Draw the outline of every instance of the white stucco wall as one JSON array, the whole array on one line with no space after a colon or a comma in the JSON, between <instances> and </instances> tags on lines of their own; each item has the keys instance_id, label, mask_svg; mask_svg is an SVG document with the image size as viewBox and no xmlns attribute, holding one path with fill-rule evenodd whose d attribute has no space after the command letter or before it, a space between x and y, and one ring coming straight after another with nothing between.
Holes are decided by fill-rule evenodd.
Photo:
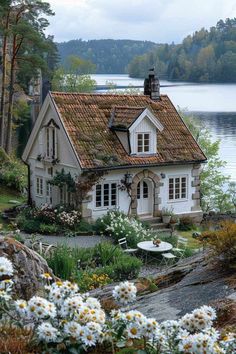
<instances>
[{"instance_id":1,"label":"white stucco wall","mask_svg":"<svg viewBox=\"0 0 236 354\"><path fill-rule=\"evenodd\" d=\"M173 212L176 214L180 214L191 213L191 209L194 205L194 200L192 200L192 195L195 191L195 187L192 187L192 183L193 179L192 174L192 165L187 165L183 166L174 166L152 167L147 169L160 176L161 173L165 174L165 178L161 179L162 187L160 187L160 197L161 199L160 210L164 207L169 208L173 208ZM182 201L169 201L168 198L169 177L175 176L179 176L179 175L187 177L187 196L186 200ZM136 169L128 169L111 171L103 177L103 181L116 182L119 184L125 173L131 173L133 177L138 173L142 171L142 168L138 168ZM92 191L89 193L92 197L92 201L88 203L88 208L92 210L92 218L96 219L100 217L108 212L109 208L96 208L95 201L95 186ZM118 189L118 206L121 211L127 213L129 208L130 203L130 199L126 191L122 191Z\"/></svg>"},{"instance_id":2,"label":"white stucco wall","mask_svg":"<svg viewBox=\"0 0 236 354\"><path fill-rule=\"evenodd\" d=\"M46 195L46 181L51 179L52 177L48 172L48 169L53 165L44 161L37 161L37 157L42 151L42 146L40 146L39 132L52 118L59 127L59 129L56 129L57 139L57 155L60 161L60 162L53 167L53 176L55 175L56 171L61 171L63 167L66 173L70 172L73 178L74 177L81 173L79 166L70 144L67 138L63 127L54 109L49 105L36 136L28 157L27 162L30 166L31 176L30 175L31 183L31 196L34 203L39 206L48 202ZM43 179L44 196L37 196L36 191L36 177L42 177ZM59 197L57 188L53 186L53 204L59 204ZM43 139L43 149L45 149L45 139Z\"/></svg>"}]
</instances>

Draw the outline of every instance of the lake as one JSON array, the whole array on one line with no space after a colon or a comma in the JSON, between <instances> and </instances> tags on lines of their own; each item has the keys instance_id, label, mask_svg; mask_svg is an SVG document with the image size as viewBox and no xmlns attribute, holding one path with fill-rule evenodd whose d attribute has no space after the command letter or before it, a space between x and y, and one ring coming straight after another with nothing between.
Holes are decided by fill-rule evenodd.
<instances>
[{"instance_id":1,"label":"lake","mask_svg":"<svg viewBox=\"0 0 236 354\"><path fill-rule=\"evenodd\" d=\"M176 107L180 107L182 109L186 109L197 117L202 121L212 134L212 139L215 140L220 139L220 158L228 163L224 169L224 173L231 176L232 180L236 181L236 84L196 84L165 81L164 80L161 83L161 93L168 95ZM92 76L96 81L98 85L104 85L107 81L116 83L119 86L126 86L130 85L143 87L143 80L130 78L126 75L120 75L116 74L112 75L101 75L97 74Z\"/></svg>"}]
</instances>

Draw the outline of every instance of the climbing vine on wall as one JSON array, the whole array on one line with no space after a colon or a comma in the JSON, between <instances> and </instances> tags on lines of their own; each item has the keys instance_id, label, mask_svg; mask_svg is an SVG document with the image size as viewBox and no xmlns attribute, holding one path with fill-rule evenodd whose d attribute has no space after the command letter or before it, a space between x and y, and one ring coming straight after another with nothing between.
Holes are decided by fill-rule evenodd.
<instances>
[{"instance_id":1,"label":"climbing vine on wall","mask_svg":"<svg viewBox=\"0 0 236 354\"><path fill-rule=\"evenodd\" d=\"M63 188L65 186L67 187L67 191L73 193L77 192L76 191L76 185L75 181L72 177L70 172L66 173L65 172L63 168L60 172L56 171L56 173L52 180L50 180L49 184L59 187L60 189Z\"/></svg>"},{"instance_id":2,"label":"climbing vine on wall","mask_svg":"<svg viewBox=\"0 0 236 354\"><path fill-rule=\"evenodd\" d=\"M88 193L97 182L101 179L104 174L106 174L106 171L88 171L84 172L77 178L76 183L76 199L79 205L80 204L81 204L83 200L84 200Z\"/></svg>"}]
</instances>

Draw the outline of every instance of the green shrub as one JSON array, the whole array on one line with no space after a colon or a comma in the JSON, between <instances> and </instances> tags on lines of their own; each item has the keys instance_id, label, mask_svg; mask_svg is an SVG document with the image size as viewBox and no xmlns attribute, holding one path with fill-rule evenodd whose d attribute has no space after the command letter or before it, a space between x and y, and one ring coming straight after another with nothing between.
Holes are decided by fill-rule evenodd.
<instances>
[{"instance_id":1,"label":"green shrub","mask_svg":"<svg viewBox=\"0 0 236 354\"><path fill-rule=\"evenodd\" d=\"M93 231L93 226L92 224L87 222L87 221L82 219L79 223L77 227L76 226L76 230L79 234L81 231L81 233L85 232L87 233L91 233L92 235Z\"/></svg>"},{"instance_id":2,"label":"green shrub","mask_svg":"<svg viewBox=\"0 0 236 354\"><path fill-rule=\"evenodd\" d=\"M109 274L109 271L107 271L107 267L103 267L103 271L116 281L129 279L133 279L137 277L140 271L142 265L142 261L139 259L135 257L129 255L123 254L123 255L116 263L112 265L112 274Z\"/></svg>"},{"instance_id":3,"label":"green shrub","mask_svg":"<svg viewBox=\"0 0 236 354\"><path fill-rule=\"evenodd\" d=\"M58 226L54 224L52 224L50 225L41 223L40 226L40 230L39 228L40 233L45 234L57 234L59 230L58 231Z\"/></svg>"},{"instance_id":4,"label":"green shrub","mask_svg":"<svg viewBox=\"0 0 236 354\"><path fill-rule=\"evenodd\" d=\"M182 231L188 231L196 228L196 224L195 226L193 219L191 217L187 216L184 216L180 218L179 221L178 229Z\"/></svg>"},{"instance_id":5,"label":"green shrub","mask_svg":"<svg viewBox=\"0 0 236 354\"><path fill-rule=\"evenodd\" d=\"M21 216L23 217L18 218L17 220L17 224L20 229L25 231L27 233L36 233L40 231L40 222L38 220L26 219L28 218Z\"/></svg>"},{"instance_id":6,"label":"green shrub","mask_svg":"<svg viewBox=\"0 0 236 354\"><path fill-rule=\"evenodd\" d=\"M66 245L59 245L56 250L46 259L49 266L53 271L53 273L63 279L70 279L70 280L74 279L78 266L76 257L72 254L72 250Z\"/></svg>"},{"instance_id":7,"label":"green shrub","mask_svg":"<svg viewBox=\"0 0 236 354\"><path fill-rule=\"evenodd\" d=\"M0 184L13 189L22 193L27 186L27 169L26 167L21 160L14 158L12 158L8 160L2 158L2 163L0 160Z\"/></svg>"}]
</instances>

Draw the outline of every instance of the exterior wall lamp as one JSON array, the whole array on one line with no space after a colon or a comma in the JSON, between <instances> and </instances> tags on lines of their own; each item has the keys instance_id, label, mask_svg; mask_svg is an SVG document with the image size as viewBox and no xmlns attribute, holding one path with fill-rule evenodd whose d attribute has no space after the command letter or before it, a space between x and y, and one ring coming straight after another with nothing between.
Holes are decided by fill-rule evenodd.
<instances>
[{"instance_id":1,"label":"exterior wall lamp","mask_svg":"<svg viewBox=\"0 0 236 354\"><path fill-rule=\"evenodd\" d=\"M162 179L165 179L166 178L166 174L164 173L160 173Z\"/></svg>"},{"instance_id":2,"label":"exterior wall lamp","mask_svg":"<svg viewBox=\"0 0 236 354\"><path fill-rule=\"evenodd\" d=\"M130 173L126 173L124 176L124 184L128 187L130 187L132 183L132 175Z\"/></svg>"}]
</instances>

